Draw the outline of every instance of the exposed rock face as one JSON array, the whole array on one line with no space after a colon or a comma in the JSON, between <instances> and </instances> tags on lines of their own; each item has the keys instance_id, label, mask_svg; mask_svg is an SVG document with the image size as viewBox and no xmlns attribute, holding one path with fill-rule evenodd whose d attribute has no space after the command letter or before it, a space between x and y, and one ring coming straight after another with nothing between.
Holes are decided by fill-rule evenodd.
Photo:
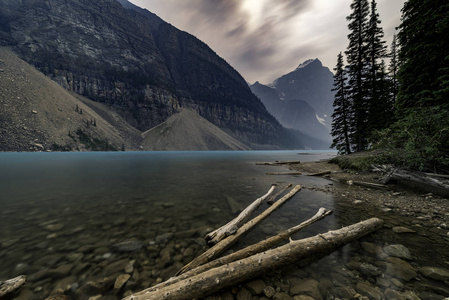
<instances>
[{"instance_id":1,"label":"exposed rock face","mask_svg":"<svg viewBox=\"0 0 449 300\"><path fill-rule=\"evenodd\" d=\"M333 112L333 101L334 95L332 91L333 85L333 75L328 68L324 67L318 59L313 60L309 60L302 64L295 70L275 80L271 86L267 86L257 82L251 86L251 90L259 97L269 112L275 116L283 126L296 130L320 140L329 148L331 141L330 136L331 120L331 116ZM309 144L318 144L314 143L309 142Z\"/></svg>"},{"instance_id":2,"label":"exposed rock face","mask_svg":"<svg viewBox=\"0 0 449 300\"><path fill-rule=\"evenodd\" d=\"M203 43L191 35L177 29L150 12L139 8L124 0L77 0L61 1L57 0L37 1L8 0L0 2L0 45L13 45L13 49L25 60L36 66L39 70L70 91L104 104L118 113L132 126L141 131L147 130L161 123L184 107L196 110L200 115L241 141L247 141L249 145L262 144L280 145L288 139L288 135L279 123L268 113L263 105L251 92L243 78L228 64Z\"/></svg>"}]
</instances>

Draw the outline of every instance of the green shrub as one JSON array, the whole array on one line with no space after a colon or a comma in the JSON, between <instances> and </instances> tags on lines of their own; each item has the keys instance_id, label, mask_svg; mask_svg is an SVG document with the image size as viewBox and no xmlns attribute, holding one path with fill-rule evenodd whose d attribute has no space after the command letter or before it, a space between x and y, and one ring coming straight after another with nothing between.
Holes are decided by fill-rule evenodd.
<instances>
[{"instance_id":1,"label":"green shrub","mask_svg":"<svg viewBox=\"0 0 449 300\"><path fill-rule=\"evenodd\" d=\"M377 132L373 139L377 141L375 147L384 149L389 160L397 165L412 169L437 171L449 169L449 110L436 106L438 107L418 108L410 109L408 114L390 128L382 131Z\"/></svg>"}]
</instances>

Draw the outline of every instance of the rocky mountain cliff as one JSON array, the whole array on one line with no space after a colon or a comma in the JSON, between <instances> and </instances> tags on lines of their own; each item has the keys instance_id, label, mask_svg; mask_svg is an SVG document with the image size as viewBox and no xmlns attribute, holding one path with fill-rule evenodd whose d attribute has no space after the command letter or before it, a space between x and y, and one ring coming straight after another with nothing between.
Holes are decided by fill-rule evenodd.
<instances>
[{"instance_id":1,"label":"rocky mountain cliff","mask_svg":"<svg viewBox=\"0 0 449 300\"><path fill-rule=\"evenodd\" d=\"M17 55L8 49L0 46L0 151L72 151L141 150L142 138L141 133L130 125L118 115L113 113L103 105L89 100L66 90L51 80L33 67L17 57ZM98 113L92 109L91 105L97 106Z\"/></svg>"},{"instance_id":2,"label":"rocky mountain cliff","mask_svg":"<svg viewBox=\"0 0 449 300\"><path fill-rule=\"evenodd\" d=\"M236 71L205 44L193 36L177 29L150 12L139 8L124 0L69 0L65 1L53 0L0 0L0 43L11 47L23 59L68 90L102 104L122 117L130 125L142 132L163 122L183 108L191 109L232 136L254 148L301 147L294 139L267 111L262 103L251 92L243 78Z\"/></svg>"},{"instance_id":3,"label":"rocky mountain cliff","mask_svg":"<svg viewBox=\"0 0 449 300\"><path fill-rule=\"evenodd\" d=\"M253 93L259 97L269 112L285 127L299 131L304 135L312 138L313 142L308 143L306 136L303 140L305 144L314 144L312 148L316 148L318 139L322 142L317 144L328 149L331 143L330 131L331 125L331 116L333 112L333 103L334 95L332 91L333 85L333 75L328 68L324 67L318 59L313 60L309 60L300 65L293 71L277 79L270 85L264 85L257 82L250 87Z\"/></svg>"}]
</instances>

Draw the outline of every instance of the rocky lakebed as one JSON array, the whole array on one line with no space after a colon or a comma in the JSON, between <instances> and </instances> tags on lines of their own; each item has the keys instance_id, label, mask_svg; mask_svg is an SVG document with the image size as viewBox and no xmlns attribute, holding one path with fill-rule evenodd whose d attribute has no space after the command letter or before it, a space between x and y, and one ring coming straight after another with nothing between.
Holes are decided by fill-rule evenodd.
<instances>
[{"instance_id":1,"label":"rocky lakebed","mask_svg":"<svg viewBox=\"0 0 449 300\"><path fill-rule=\"evenodd\" d=\"M122 200L106 205L100 201L94 203L87 201L78 203L77 207L54 206L50 209L37 203L28 203L25 212L13 206L3 208L0 214L1 225L0 246L0 281L22 275L27 275L27 284L14 299L23 300L45 299L50 300L117 300L166 280L206 248L205 235L212 230L210 223L224 224L230 219L220 218L223 202L204 201L192 207L182 207L172 202L152 200L151 205L145 197L133 197L129 202ZM347 225L372 217L384 219L383 228L342 248L337 251L306 266L299 263L265 274L205 299L254 300L258 299L295 300L367 299L374 300L438 300L449 299L449 200L434 194L417 192L391 185L388 189L377 189L344 184L328 178L317 178L304 184L302 194L333 198L334 224ZM354 179L377 182L377 174L361 174L344 172L335 165L324 162L311 162L289 166L306 174L324 170L333 171L328 177L341 181ZM259 230L267 235L275 235L280 229L268 222ZM323 220L317 229L321 232L337 228L327 228L328 224ZM303 210L312 214L321 204L312 204ZM287 218L295 213L286 211L280 218ZM298 234L294 239L306 237Z\"/></svg>"}]
</instances>

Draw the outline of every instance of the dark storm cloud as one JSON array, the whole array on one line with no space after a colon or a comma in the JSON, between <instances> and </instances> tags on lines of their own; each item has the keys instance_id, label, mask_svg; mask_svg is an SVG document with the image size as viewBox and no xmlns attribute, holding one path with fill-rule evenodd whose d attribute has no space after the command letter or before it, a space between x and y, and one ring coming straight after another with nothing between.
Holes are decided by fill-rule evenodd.
<instances>
[{"instance_id":1,"label":"dark storm cloud","mask_svg":"<svg viewBox=\"0 0 449 300\"><path fill-rule=\"evenodd\" d=\"M250 82L257 80L266 83L294 69L299 64L310 58L319 58L323 64L331 69L335 66L337 54L341 51L345 51L347 44L347 26L346 17L350 12L350 0L130 0L135 4L147 8L175 26L196 36L205 42L217 53L224 58ZM390 44L392 34L395 26L399 25L400 10L405 0L377 0L380 14L386 35L387 44Z\"/></svg>"}]
</instances>

